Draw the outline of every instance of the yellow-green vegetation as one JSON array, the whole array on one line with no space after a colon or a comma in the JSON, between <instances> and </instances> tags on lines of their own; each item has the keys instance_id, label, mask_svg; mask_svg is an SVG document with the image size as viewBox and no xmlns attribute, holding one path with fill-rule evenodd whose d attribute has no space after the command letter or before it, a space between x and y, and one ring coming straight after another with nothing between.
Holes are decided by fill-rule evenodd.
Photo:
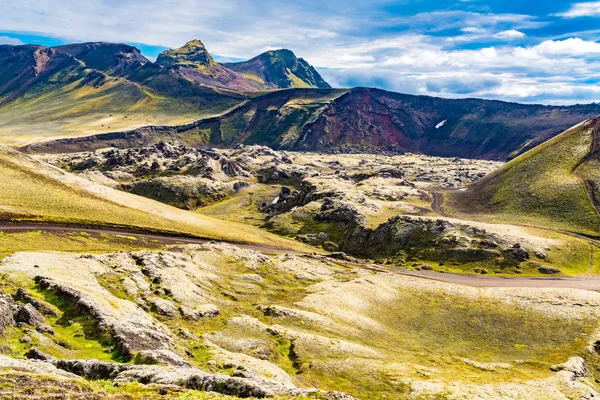
<instances>
[{"instance_id":1,"label":"yellow-green vegetation","mask_svg":"<svg viewBox=\"0 0 600 400\"><path fill-rule=\"evenodd\" d=\"M213 239L247 242L294 248L300 245L252 227L237 223L227 222L181 210L147 199L91 183L32 159L7 147L0 147L0 220L21 221L30 221L97 226L127 227L154 231L175 232Z\"/></svg>"},{"instance_id":2,"label":"yellow-green vegetation","mask_svg":"<svg viewBox=\"0 0 600 400\"><path fill-rule=\"evenodd\" d=\"M585 354L586 340L596 327L594 319L569 319L541 314L514 303L498 301L483 297L469 298L448 293L414 289L404 289L389 301L369 300L369 309L364 311L372 328L365 326L359 335L348 334L341 331L325 331L318 324L293 322L299 330L363 344L384 354L388 367L374 367L377 362L354 359L351 367L341 367L349 360L329 354L318 348L297 348L298 355L303 360L304 366L295 378L300 383L323 382L323 389L344 391L360 398L404 398L399 394L408 394L402 379L409 377L425 378L434 371L436 379L475 384L490 384L502 382L516 382L550 376L550 366L565 360L574 354ZM395 370L394 363L417 366L413 368ZM291 322L273 318L273 323L289 323Z\"/></svg>"},{"instance_id":3,"label":"yellow-green vegetation","mask_svg":"<svg viewBox=\"0 0 600 400\"><path fill-rule=\"evenodd\" d=\"M447 193L446 212L493 221L536 225L576 232L595 236L599 234L600 219L588 194L580 173L594 181L598 174L594 164L585 165L591 150L595 121L580 124L509 162L503 167L471 185L468 190Z\"/></svg>"},{"instance_id":4,"label":"yellow-green vegetation","mask_svg":"<svg viewBox=\"0 0 600 400\"><path fill-rule=\"evenodd\" d=\"M258 208L262 203L271 201L277 196L281 189L281 186L275 185L255 184L251 187L241 191L233 197L205 207L198 208L196 212L200 214L210 216L229 221L239 222L249 224L256 226L261 226L264 222L265 214L260 212Z\"/></svg>"},{"instance_id":5,"label":"yellow-green vegetation","mask_svg":"<svg viewBox=\"0 0 600 400\"><path fill-rule=\"evenodd\" d=\"M116 78L110 80L99 88L83 85L78 81L69 85L39 93L30 93L0 107L0 143L8 145L20 146L48 139L55 139L67 137L78 137L131 129L147 125L172 125L186 123L205 117L219 114L235 104L230 101L221 101L210 104L189 101L170 96L162 96L128 81Z\"/></svg>"},{"instance_id":6,"label":"yellow-green vegetation","mask_svg":"<svg viewBox=\"0 0 600 400\"><path fill-rule=\"evenodd\" d=\"M93 253L108 252L108 251L153 249L163 246L155 240L148 240L141 238L134 241L124 236L105 233L98 234L94 233L89 234L85 232L56 232L39 230L22 232L2 232L0 229L0 259L16 252L25 251L37 251L44 250Z\"/></svg>"}]
</instances>

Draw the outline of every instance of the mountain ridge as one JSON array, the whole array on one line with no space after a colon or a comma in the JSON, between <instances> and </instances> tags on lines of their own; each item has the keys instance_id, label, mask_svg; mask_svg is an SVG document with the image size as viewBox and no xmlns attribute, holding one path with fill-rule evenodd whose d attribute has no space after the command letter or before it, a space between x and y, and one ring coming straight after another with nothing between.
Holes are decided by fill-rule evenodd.
<instances>
[{"instance_id":1,"label":"mountain ridge","mask_svg":"<svg viewBox=\"0 0 600 400\"><path fill-rule=\"evenodd\" d=\"M41 143L26 147L25 151L40 152L84 151L110 146L125 147L151 144L163 140L179 141L187 145L229 147L239 143L266 145L273 148L288 150L339 152L414 152L434 155L503 160L518 155L584 119L600 114L600 105L562 106L523 105L492 100L467 99L461 100L399 94L376 89L354 88L350 89L294 89L271 92L247 100L221 115L178 126L150 126L129 131L95 136L91 138L69 139ZM446 121L443 126L439 126L441 121Z\"/></svg>"},{"instance_id":2,"label":"mountain ridge","mask_svg":"<svg viewBox=\"0 0 600 400\"><path fill-rule=\"evenodd\" d=\"M315 69L302 58L297 58L293 52L287 49L280 49L265 52L247 61L232 63L221 64L234 71L251 76L256 80L260 81L271 88L302 88L311 87L327 89L331 87L321 76Z\"/></svg>"}]
</instances>

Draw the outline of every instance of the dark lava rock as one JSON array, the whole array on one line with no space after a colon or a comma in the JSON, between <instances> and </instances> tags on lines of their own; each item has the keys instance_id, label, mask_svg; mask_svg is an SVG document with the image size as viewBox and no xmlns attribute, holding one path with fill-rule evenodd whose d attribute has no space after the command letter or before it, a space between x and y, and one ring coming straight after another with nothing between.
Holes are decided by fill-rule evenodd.
<instances>
[{"instance_id":1,"label":"dark lava rock","mask_svg":"<svg viewBox=\"0 0 600 400\"><path fill-rule=\"evenodd\" d=\"M22 288L19 288L16 293L15 298L20 301L31 304L32 306L42 314L48 316L56 317L57 315L54 309L49 305L35 298L28 293L26 289Z\"/></svg>"},{"instance_id":2,"label":"dark lava rock","mask_svg":"<svg viewBox=\"0 0 600 400\"><path fill-rule=\"evenodd\" d=\"M520 244L516 243L517 244L514 244L511 251L512 251L512 255L514 259L520 260L524 260L529 258L529 253L526 249L522 248Z\"/></svg>"},{"instance_id":3,"label":"dark lava rock","mask_svg":"<svg viewBox=\"0 0 600 400\"><path fill-rule=\"evenodd\" d=\"M20 305L14 315L15 321L25 323L32 326L37 326L45 324L45 320L43 316L30 304L23 304L25 305Z\"/></svg>"},{"instance_id":4,"label":"dark lava rock","mask_svg":"<svg viewBox=\"0 0 600 400\"><path fill-rule=\"evenodd\" d=\"M48 361L53 360L54 358L40 351L39 349L35 348L31 348L31 349L27 351L24 355L26 358L35 360Z\"/></svg>"},{"instance_id":5,"label":"dark lava rock","mask_svg":"<svg viewBox=\"0 0 600 400\"><path fill-rule=\"evenodd\" d=\"M538 268L538 271L543 274L557 274L561 272L558 268L550 266L542 266Z\"/></svg>"}]
</instances>

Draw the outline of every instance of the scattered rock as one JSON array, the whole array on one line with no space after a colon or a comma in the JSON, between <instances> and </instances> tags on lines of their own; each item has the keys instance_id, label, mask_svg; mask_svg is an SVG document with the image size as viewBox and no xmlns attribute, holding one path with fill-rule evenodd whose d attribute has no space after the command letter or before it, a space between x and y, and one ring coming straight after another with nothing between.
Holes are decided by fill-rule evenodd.
<instances>
[{"instance_id":1,"label":"scattered rock","mask_svg":"<svg viewBox=\"0 0 600 400\"><path fill-rule=\"evenodd\" d=\"M181 306L180 309L181 313L184 318L194 320L198 320L202 318L209 318L216 317L220 312L219 307L213 304L205 304L193 309L189 309L191 308L185 306Z\"/></svg>"},{"instance_id":2,"label":"scattered rock","mask_svg":"<svg viewBox=\"0 0 600 400\"><path fill-rule=\"evenodd\" d=\"M47 361L54 360L54 357L52 357L40 351L39 349L35 348L30 348L24 355L26 358L36 360Z\"/></svg>"},{"instance_id":3,"label":"scattered rock","mask_svg":"<svg viewBox=\"0 0 600 400\"><path fill-rule=\"evenodd\" d=\"M557 274L561 272L558 268L550 266L542 266L538 268L538 271L543 274Z\"/></svg>"},{"instance_id":4,"label":"scattered rock","mask_svg":"<svg viewBox=\"0 0 600 400\"><path fill-rule=\"evenodd\" d=\"M28 303L29 304L20 305L15 313L14 318L16 322L21 322L36 327L45 324L45 320L43 316L32 305Z\"/></svg>"},{"instance_id":5,"label":"scattered rock","mask_svg":"<svg viewBox=\"0 0 600 400\"><path fill-rule=\"evenodd\" d=\"M15 296L16 300L31 304L32 306L42 314L48 316L56 317L57 314L53 307L35 298L28 293L26 289L20 287L17 291Z\"/></svg>"}]
</instances>

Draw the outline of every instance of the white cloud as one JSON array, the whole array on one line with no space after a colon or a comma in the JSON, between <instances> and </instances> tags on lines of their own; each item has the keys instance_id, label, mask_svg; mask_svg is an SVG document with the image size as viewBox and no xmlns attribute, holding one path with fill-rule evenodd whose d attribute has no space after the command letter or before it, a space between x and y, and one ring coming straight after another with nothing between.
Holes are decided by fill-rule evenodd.
<instances>
[{"instance_id":1,"label":"white cloud","mask_svg":"<svg viewBox=\"0 0 600 400\"><path fill-rule=\"evenodd\" d=\"M336 86L364 85L381 87L402 92L450 97L481 97L530 102L569 102L600 100L600 85L589 85L600 70L600 44L578 38L545 41L531 46L512 46L510 39L526 38L520 30L533 29L546 23L528 15L479 13L462 11L432 12L403 17L393 17L376 11L378 3L389 3L389 0L374 0L363 6L358 2L339 0L323 3L323 7L314 7L308 1L248 0L88 0L61 0L61 7L56 7L56 0L5 0L0 18L0 26L7 32L30 32L35 26L36 33L74 41L111 41L177 47L194 38L201 39L213 54L237 59L252 57L265 50L286 47L320 69L326 79ZM458 41L487 40L495 37L506 41L503 45L464 50L454 47ZM461 34L450 38L425 35L430 29L440 31L447 29L462 30ZM410 28L407 33L390 34L395 27Z\"/></svg>"},{"instance_id":2,"label":"white cloud","mask_svg":"<svg viewBox=\"0 0 600 400\"><path fill-rule=\"evenodd\" d=\"M596 16L600 15L600 0L595 2L588 2L576 3L572 4L570 9L564 12L555 15L568 18L573 18L591 16Z\"/></svg>"},{"instance_id":3,"label":"white cloud","mask_svg":"<svg viewBox=\"0 0 600 400\"><path fill-rule=\"evenodd\" d=\"M470 27L465 27L461 29L462 32L467 33L483 33L487 32L483 28L474 26L468 26Z\"/></svg>"},{"instance_id":4,"label":"white cloud","mask_svg":"<svg viewBox=\"0 0 600 400\"><path fill-rule=\"evenodd\" d=\"M12 38L7 36L0 36L0 44L16 45L20 45L24 43L20 40L16 38Z\"/></svg>"},{"instance_id":5,"label":"white cloud","mask_svg":"<svg viewBox=\"0 0 600 400\"><path fill-rule=\"evenodd\" d=\"M523 38L527 35L517 30L512 29L510 30L502 31L497 33L493 35L495 38L513 40L511 39L516 39Z\"/></svg>"},{"instance_id":6,"label":"white cloud","mask_svg":"<svg viewBox=\"0 0 600 400\"><path fill-rule=\"evenodd\" d=\"M597 55L600 54L600 43L592 41L587 41L580 38L567 38L569 39L554 41L556 40L547 40L533 47L534 50L540 54L550 55L573 56Z\"/></svg>"}]
</instances>

